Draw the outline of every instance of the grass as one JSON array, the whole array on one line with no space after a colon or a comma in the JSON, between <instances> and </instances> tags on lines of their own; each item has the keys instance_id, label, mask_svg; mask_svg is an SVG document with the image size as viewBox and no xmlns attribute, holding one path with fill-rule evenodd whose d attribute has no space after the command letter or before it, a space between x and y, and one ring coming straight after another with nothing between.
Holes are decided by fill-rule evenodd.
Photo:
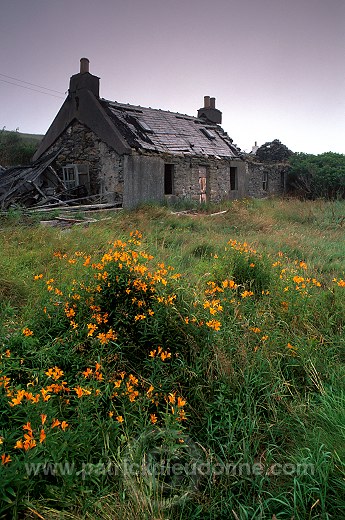
<instances>
[{"instance_id":1,"label":"grass","mask_svg":"<svg viewBox=\"0 0 345 520\"><path fill-rule=\"evenodd\" d=\"M89 227L49 228L39 225L39 218L14 212L0 219L0 356L0 479L0 518L53 519L243 519L338 519L344 512L344 349L345 283L344 202L335 202L268 199L239 201L205 208L198 214L173 214L182 208L147 206L132 212L110 213ZM210 216L225 209L226 213Z\"/></svg>"}]
</instances>

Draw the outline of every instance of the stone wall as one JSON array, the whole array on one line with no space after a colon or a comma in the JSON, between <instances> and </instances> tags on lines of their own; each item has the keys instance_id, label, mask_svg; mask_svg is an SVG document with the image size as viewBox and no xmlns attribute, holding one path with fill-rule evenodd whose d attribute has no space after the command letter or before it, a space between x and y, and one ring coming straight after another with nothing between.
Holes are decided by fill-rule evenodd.
<instances>
[{"instance_id":1,"label":"stone wall","mask_svg":"<svg viewBox=\"0 0 345 520\"><path fill-rule=\"evenodd\" d=\"M53 165L55 170L62 180L62 168L69 164L87 164L89 169L90 183L90 195L100 195L100 202L122 203L123 197L123 157L119 156L114 150L109 147L102 141L89 129L75 120L58 139L49 150L49 153L57 151L61 148L61 152L57 157Z\"/></svg>"},{"instance_id":2,"label":"stone wall","mask_svg":"<svg viewBox=\"0 0 345 520\"><path fill-rule=\"evenodd\" d=\"M288 164L285 162L265 162L257 161L251 158L246 161L247 173L247 183L248 181L247 190L248 190L247 195L254 198L263 198L269 196L280 196L285 193L286 185L286 177L288 168Z\"/></svg>"},{"instance_id":3,"label":"stone wall","mask_svg":"<svg viewBox=\"0 0 345 520\"><path fill-rule=\"evenodd\" d=\"M177 155L171 156L167 155L162 157L165 164L174 164L173 196L168 198L183 200L190 200L200 202L200 196L201 192L199 180L199 176L206 175L206 197L207 201L218 202L225 199L232 199L244 197L246 193L245 162L241 160L237 160L217 159L213 157L202 157ZM230 188L230 167L237 168L237 190L231 190Z\"/></svg>"}]
</instances>

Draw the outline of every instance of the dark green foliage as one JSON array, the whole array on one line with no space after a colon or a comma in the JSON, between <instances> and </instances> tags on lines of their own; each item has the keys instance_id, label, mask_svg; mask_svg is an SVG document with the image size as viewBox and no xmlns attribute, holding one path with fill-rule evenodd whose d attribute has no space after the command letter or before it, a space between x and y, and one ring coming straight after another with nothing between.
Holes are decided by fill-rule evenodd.
<instances>
[{"instance_id":1,"label":"dark green foliage","mask_svg":"<svg viewBox=\"0 0 345 520\"><path fill-rule=\"evenodd\" d=\"M9 167L11 166L24 165L29 163L37 148L39 143L39 140L35 138L23 137L23 135L17 132L8 132L4 130L0 132L0 165Z\"/></svg>"},{"instance_id":2,"label":"dark green foliage","mask_svg":"<svg viewBox=\"0 0 345 520\"><path fill-rule=\"evenodd\" d=\"M331 152L327 152L319 155L314 155L301 153L293 155L290 159L290 166L288 181L290 188L297 190L303 197L311 199L322 197L330 199L341 198L345 198L345 155Z\"/></svg>"}]
</instances>

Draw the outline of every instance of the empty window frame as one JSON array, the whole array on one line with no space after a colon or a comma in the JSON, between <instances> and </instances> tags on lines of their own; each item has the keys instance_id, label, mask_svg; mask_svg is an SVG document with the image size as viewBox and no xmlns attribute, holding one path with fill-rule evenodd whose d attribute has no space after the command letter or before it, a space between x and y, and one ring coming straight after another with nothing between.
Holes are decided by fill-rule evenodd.
<instances>
[{"instance_id":1,"label":"empty window frame","mask_svg":"<svg viewBox=\"0 0 345 520\"><path fill-rule=\"evenodd\" d=\"M267 191L268 189L268 172L266 171L264 171L262 175L262 187L263 191Z\"/></svg>"},{"instance_id":2,"label":"empty window frame","mask_svg":"<svg viewBox=\"0 0 345 520\"><path fill-rule=\"evenodd\" d=\"M230 190L233 191L238 189L238 171L237 167L230 167Z\"/></svg>"},{"instance_id":3,"label":"empty window frame","mask_svg":"<svg viewBox=\"0 0 345 520\"><path fill-rule=\"evenodd\" d=\"M63 181L65 186L67 190L71 190L79 186L84 186L89 193L90 189L89 169L87 164L69 164L62 168L63 174Z\"/></svg>"},{"instance_id":4,"label":"empty window frame","mask_svg":"<svg viewBox=\"0 0 345 520\"><path fill-rule=\"evenodd\" d=\"M174 191L174 164L165 164L164 167L164 194L167 195L172 195Z\"/></svg>"}]
</instances>

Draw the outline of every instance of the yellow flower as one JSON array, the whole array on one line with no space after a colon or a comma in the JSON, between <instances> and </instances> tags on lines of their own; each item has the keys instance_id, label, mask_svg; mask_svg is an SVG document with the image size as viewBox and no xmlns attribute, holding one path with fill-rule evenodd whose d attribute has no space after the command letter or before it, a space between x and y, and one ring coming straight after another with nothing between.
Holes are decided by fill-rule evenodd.
<instances>
[{"instance_id":1,"label":"yellow flower","mask_svg":"<svg viewBox=\"0 0 345 520\"><path fill-rule=\"evenodd\" d=\"M116 421L120 422L118 423L123 423L124 421L123 417L121 415L116 417Z\"/></svg>"},{"instance_id":2,"label":"yellow flower","mask_svg":"<svg viewBox=\"0 0 345 520\"><path fill-rule=\"evenodd\" d=\"M33 335L33 331L32 331L28 328L24 328L22 332L24 336L28 337Z\"/></svg>"}]
</instances>

